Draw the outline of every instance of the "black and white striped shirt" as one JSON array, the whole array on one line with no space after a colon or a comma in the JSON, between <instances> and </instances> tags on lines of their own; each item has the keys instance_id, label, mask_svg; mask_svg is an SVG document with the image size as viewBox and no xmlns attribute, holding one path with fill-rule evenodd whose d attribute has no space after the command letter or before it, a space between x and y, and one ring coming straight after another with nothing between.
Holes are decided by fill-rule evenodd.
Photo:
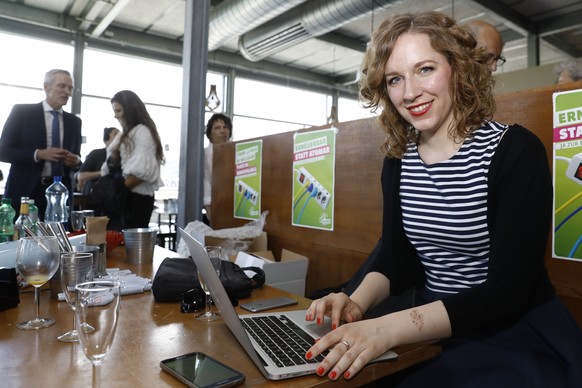
<instances>
[{"instance_id":1,"label":"black and white striped shirt","mask_svg":"<svg viewBox=\"0 0 582 388\"><path fill-rule=\"evenodd\" d=\"M475 131L472 138L467 139L455 155L448 160L428 165L420 159L416 144L410 144L402 160L402 168L400 194L404 227L406 235L416 249L424 266L427 280L426 285L432 291L446 293L456 293L465 288L469 288L486 280L488 268L489 246L490 242L487 224L487 178L490 164L500 139L507 126L491 121Z\"/></svg>"}]
</instances>

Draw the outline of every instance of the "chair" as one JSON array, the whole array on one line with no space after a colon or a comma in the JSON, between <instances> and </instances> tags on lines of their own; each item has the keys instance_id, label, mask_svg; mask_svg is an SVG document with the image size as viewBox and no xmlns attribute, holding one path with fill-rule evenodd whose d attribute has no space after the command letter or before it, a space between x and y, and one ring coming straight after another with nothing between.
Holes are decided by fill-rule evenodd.
<instances>
[{"instance_id":1,"label":"chair","mask_svg":"<svg viewBox=\"0 0 582 388\"><path fill-rule=\"evenodd\" d=\"M157 214L157 224L158 230L157 241L157 245L168 249L176 252L176 242L177 234L176 227L177 213L171 212L166 212L162 209L156 209L155 211Z\"/></svg>"}]
</instances>

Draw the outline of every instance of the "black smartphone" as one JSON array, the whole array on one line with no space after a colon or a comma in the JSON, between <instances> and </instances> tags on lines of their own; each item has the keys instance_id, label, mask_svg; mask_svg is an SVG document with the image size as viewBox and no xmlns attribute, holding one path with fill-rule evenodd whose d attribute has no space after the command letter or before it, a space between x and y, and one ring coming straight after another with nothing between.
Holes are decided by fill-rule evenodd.
<instances>
[{"instance_id":1,"label":"black smartphone","mask_svg":"<svg viewBox=\"0 0 582 388\"><path fill-rule=\"evenodd\" d=\"M298 304L297 300L287 297L277 297L273 298L266 299L240 304L240 307L248 311L253 312L258 312L271 309Z\"/></svg>"},{"instance_id":2,"label":"black smartphone","mask_svg":"<svg viewBox=\"0 0 582 388\"><path fill-rule=\"evenodd\" d=\"M245 375L239 372L209 356L200 352L191 353L163 360L160 363L161 368L175 377L189 387L200 388L207 388L230 387L243 383L245 379Z\"/></svg>"}]
</instances>

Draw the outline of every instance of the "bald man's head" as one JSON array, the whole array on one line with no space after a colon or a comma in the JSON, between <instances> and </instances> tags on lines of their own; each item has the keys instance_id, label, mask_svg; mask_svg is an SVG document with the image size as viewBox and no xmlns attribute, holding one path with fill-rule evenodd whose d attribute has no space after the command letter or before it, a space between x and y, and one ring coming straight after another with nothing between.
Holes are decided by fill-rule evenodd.
<instances>
[{"instance_id":1,"label":"bald man's head","mask_svg":"<svg viewBox=\"0 0 582 388\"><path fill-rule=\"evenodd\" d=\"M466 25L472 32L477 42L478 47L483 47L487 53L491 55L491 59L488 64L491 72L497 71L497 60L501 57L501 53L503 48L503 42L501 36L495 27L488 23L482 20L471 20Z\"/></svg>"}]
</instances>

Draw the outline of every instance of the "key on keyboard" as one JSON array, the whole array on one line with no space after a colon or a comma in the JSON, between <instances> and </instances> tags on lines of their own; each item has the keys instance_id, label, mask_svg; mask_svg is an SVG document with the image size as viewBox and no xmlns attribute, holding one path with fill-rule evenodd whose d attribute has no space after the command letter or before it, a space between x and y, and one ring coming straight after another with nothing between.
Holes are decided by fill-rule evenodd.
<instances>
[{"instance_id":1,"label":"key on keyboard","mask_svg":"<svg viewBox=\"0 0 582 388\"><path fill-rule=\"evenodd\" d=\"M246 330L279 367L321 362L326 354L320 355L310 360L306 360L304 356L307 351L314 343L314 339L298 326L283 315L279 316L247 317L240 319Z\"/></svg>"}]
</instances>

